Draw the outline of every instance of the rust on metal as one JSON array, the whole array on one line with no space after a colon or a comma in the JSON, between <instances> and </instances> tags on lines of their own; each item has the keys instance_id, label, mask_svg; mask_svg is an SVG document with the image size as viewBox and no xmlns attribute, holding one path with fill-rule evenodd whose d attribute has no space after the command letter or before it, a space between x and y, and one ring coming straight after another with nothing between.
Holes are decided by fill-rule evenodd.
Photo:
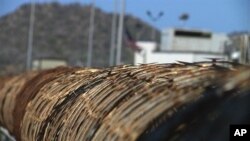
<instances>
[{"instance_id":1,"label":"rust on metal","mask_svg":"<svg viewBox=\"0 0 250 141\"><path fill-rule=\"evenodd\" d=\"M216 109L222 101L226 101L230 97L236 97L250 91L250 71L248 67L237 65L223 61L216 61L216 63L212 62L189 63L181 62L173 64L146 64L138 66L127 65L104 69L65 68L59 68L37 72L32 72L11 77L0 79L0 123L12 133L18 141L41 141L56 140L60 141L97 140L126 140L130 141L141 140L155 140L156 134L159 140L169 140L175 138L181 138L189 132L189 128L193 127L191 123L202 121L202 116L197 114L197 112L207 111L210 113L209 109ZM197 117L197 121L192 121L193 117ZM214 104L210 105L213 100Z\"/></svg>"}]
</instances>

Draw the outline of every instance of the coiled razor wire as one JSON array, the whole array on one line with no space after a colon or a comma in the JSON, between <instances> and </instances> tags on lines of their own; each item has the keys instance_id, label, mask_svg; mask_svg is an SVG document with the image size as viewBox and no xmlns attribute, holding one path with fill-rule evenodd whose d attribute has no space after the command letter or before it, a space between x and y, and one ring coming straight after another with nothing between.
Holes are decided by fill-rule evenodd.
<instances>
[{"instance_id":1,"label":"coiled razor wire","mask_svg":"<svg viewBox=\"0 0 250 141\"><path fill-rule=\"evenodd\" d=\"M223 135L226 134L225 126L231 123L230 117L227 122L221 122L231 115L227 113L226 107L230 107L230 104L238 106L242 102L245 106L242 111L237 112L243 116L239 119L233 118L237 122L249 122L250 114L247 114L248 109L244 100L249 99L250 85L250 70L247 66L236 65L226 62L211 63L207 62L193 63L182 63L173 64L152 64L136 66L127 65L104 69L60 68L38 72L32 72L11 77L2 78L0 84L0 122L17 140L26 141L68 141L91 140L95 141L104 140L126 140L130 141L139 140L190 140L201 139L209 136L209 130L221 125L224 130L218 138L221 140L225 139Z\"/></svg>"}]
</instances>

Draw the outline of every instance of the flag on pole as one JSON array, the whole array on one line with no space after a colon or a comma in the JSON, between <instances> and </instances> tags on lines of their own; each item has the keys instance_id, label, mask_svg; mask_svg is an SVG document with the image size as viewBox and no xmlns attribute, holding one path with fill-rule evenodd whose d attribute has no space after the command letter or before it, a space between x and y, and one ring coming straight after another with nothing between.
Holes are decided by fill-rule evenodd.
<instances>
[{"instance_id":1,"label":"flag on pole","mask_svg":"<svg viewBox=\"0 0 250 141\"><path fill-rule=\"evenodd\" d=\"M128 47L129 47L136 52L141 52L142 49L136 44L136 41L132 36L129 31L127 27L125 27L125 37L124 35L125 41L126 43Z\"/></svg>"}]
</instances>

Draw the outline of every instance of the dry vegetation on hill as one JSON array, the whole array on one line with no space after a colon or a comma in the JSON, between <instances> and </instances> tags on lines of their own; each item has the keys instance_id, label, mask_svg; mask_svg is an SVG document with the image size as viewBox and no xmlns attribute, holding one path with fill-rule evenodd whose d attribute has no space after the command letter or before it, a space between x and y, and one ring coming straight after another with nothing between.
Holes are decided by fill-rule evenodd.
<instances>
[{"instance_id":1,"label":"dry vegetation on hill","mask_svg":"<svg viewBox=\"0 0 250 141\"><path fill-rule=\"evenodd\" d=\"M46 57L51 58L63 59L67 60L70 65L75 65L81 63L85 64L87 56L87 48L90 6L76 4L64 5L57 3L43 3L41 4L36 4L36 13L35 11L36 18L34 28L34 53L33 51L34 58L42 58ZM16 71L22 71L25 67L27 43L29 21L30 9L30 5L27 4L22 6L15 11L4 16L0 17L0 49L1 47L0 56L0 70ZM96 67L101 67L108 66L109 58L110 39L111 29L112 14L103 11L99 9L96 9L96 19L94 41L94 58L93 65ZM152 27L139 19L130 15L126 16L125 24L129 29L134 37L139 40L152 40L151 35ZM132 63L133 59L132 51L129 48L123 47L122 60L125 64ZM158 38L159 40L159 32L157 32Z\"/></svg>"}]
</instances>

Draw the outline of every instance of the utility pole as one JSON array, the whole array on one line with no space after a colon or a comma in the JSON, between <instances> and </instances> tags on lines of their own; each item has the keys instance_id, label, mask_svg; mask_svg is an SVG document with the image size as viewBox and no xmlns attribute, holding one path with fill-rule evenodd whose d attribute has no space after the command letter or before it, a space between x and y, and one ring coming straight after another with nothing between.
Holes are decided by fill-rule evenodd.
<instances>
[{"instance_id":1,"label":"utility pole","mask_svg":"<svg viewBox=\"0 0 250 141\"><path fill-rule=\"evenodd\" d=\"M116 52L117 50L116 59L116 65L120 65L121 63L121 55L122 45L123 31L124 17L126 6L126 0L122 0L121 5L121 9L119 19L119 24L118 35L117 48Z\"/></svg>"},{"instance_id":2,"label":"utility pole","mask_svg":"<svg viewBox=\"0 0 250 141\"><path fill-rule=\"evenodd\" d=\"M92 60L93 44L94 29L94 25L95 21L94 22L95 16L95 0L92 0L92 4L90 14L90 19L89 28L88 43L88 47L87 62L87 67L91 67L92 65Z\"/></svg>"},{"instance_id":3,"label":"utility pole","mask_svg":"<svg viewBox=\"0 0 250 141\"><path fill-rule=\"evenodd\" d=\"M33 43L33 34L34 30L35 14L35 0L31 0L31 7L30 20L29 25L28 38L28 42L27 55L26 66L26 70L30 70L32 67L32 59L33 61L32 57Z\"/></svg>"},{"instance_id":4,"label":"utility pole","mask_svg":"<svg viewBox=\"0 0 250 141\"><path fill-rule=\"evenodd\" d=\"M117 11L118 1L116 0L114 0L114 10L112 20L112 24L111 35L111 39L110 54L109 65L112 66L114 65L115 52L116 40L117 23Z\"/></svg>"}]
</instances>

